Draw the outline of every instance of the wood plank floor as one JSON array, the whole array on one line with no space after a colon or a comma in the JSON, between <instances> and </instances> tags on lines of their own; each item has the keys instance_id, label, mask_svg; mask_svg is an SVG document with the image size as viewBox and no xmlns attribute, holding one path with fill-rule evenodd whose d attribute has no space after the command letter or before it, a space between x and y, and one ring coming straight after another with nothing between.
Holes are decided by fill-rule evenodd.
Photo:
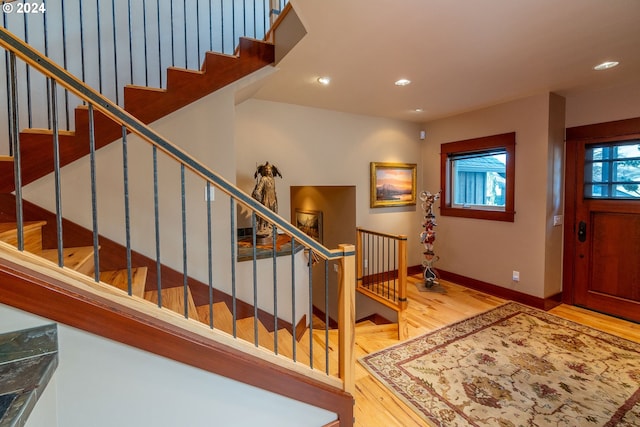
<instances>
[{"instance_id":1,"label":"wood plank floor","mask_svg":"<svg viewBox=\"0 0 640 427\"><path fill-rule=\"evenodd\" d=\"M441 281L446 293L419 292L415 285L420 280L419 276L409 278L408 294L409 300L407 315L409 326L409 337L412 338L449 324L488 310L505 302L505 300L447 282ZM356 362L356 383L354 416L356 427L414 427L427 425L424 421L369 374L360 364ZM556 315L640 343L640 325L572 306L561 305L548 312ZM357 358L397 343L395 329L371 331L364 328L356 331L356 354Z\"/></svg>"}]
</instances>

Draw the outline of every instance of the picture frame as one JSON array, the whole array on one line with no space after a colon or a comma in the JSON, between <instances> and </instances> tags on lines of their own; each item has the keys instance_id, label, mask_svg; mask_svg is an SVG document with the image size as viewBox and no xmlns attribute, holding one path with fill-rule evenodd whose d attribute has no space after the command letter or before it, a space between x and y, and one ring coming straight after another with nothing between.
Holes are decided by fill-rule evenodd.
<instances>
[{"instance_id":1,"label":"picture frame","mask_svg":"<svg viewBox=\"0 0 640 427\"><path fill-rule=\"evenodd\" d=\"M416 205L416 186L417 164L407 163L370 162L370 208Z\"/></svg>"},{"instance_id":2,"label":"picture frame","mask_svg":"<svg viewBox=\"0 0 640 427\"><path fill-rule=\"evenodd\" d=\"M322 212L314 210L304 210L296 208L295 211L295 226L309 236L320 243L323 243L323 225Z\"/></svg>"}]
</instances>

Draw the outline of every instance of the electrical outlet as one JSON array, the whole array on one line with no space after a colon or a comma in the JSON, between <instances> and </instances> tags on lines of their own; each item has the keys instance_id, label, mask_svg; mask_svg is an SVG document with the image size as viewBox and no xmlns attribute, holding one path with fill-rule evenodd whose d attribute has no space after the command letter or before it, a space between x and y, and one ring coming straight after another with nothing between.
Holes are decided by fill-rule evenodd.
<instances>
[{"instance_id":1,"label":"electrical outlet","mask_svg":"<svg viewBox=\"0 0 640 427\"><path fill-rule=\"evenodd\" d=\"M338 273L338 264L334 264L334 272Z\"/></svg>"},{"instance_id":2,"label":"electrical outlet","mask_svg":"<svg viewBox=\"0 0 640 427\"><path fill-rule=\"evenodd\" d=\"M519 282L520 280L520 275L519 271L515 271L515 269L512 273L512 280L515 282Z\"/></svg>"}]
</instances>

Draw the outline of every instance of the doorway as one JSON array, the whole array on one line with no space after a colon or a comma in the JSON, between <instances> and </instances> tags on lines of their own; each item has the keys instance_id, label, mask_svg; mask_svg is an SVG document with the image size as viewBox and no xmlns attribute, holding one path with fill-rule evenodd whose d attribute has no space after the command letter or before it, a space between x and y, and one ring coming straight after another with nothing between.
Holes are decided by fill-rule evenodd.
<instances>
[{"instance_id":1,"label":"doorway","mask_svg":"<svg viewBox=\"0 0 640 427\"><path fill-rule=\"evenodd\" d=\"M311 215L320 222L315 228L319 233L312 235L329 249L335 249L341 244L355 244L356 238L356 186L290 186L291 214L292 223L296 225L297 215ZM330 320L337 321L338 307L337 297L338 293L338 277L335 267L336 261L332 261L326 270L322 262L313 266L312 278L313 284L312 293L313 308L316 315L328 315Z\"/></svg>"},{"instance_id":2,"label":"doorway","mask_svg":"<svg viewBox=\"0 0 640 427\"><path fill-rule=\"evenodd\" d=\"M567 129L566 156L566 184L563 293L565 302L640 323L640 118L577 127Z\"/></svg>"}]
</instances>

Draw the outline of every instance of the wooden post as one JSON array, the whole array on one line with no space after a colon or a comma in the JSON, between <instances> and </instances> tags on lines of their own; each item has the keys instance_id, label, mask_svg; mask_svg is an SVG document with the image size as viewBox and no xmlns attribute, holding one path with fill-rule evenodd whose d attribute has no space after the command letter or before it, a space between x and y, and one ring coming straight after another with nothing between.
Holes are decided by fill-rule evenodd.
<instances>
[{"instance_id":1,"label":"wooden post","mask_svg":"<svg viewBox=\"0 0 640 427\"><path fill-rule=\"evenodd\" d=\"M339 336L339 372L344 384L344 391L354 395L355 389L355 281L355 245L342 244L338 246L345 255L341 258L341 265L339 281L338 310Z\"/></svg>"},{"instance_id":2,"label":"wooden post","mask_svg":"<svg viewBox=\"0 0 640 427\"><path fill-rule=\"evenodd\" d=\"M398 238L398 307L398 340L406 340L408 337L408 328L406 322L406 315L405 311L408 305L407 296L407 273L408 269L407 254L407 235L399 235Z\"/></svg>"}]
</instances>

